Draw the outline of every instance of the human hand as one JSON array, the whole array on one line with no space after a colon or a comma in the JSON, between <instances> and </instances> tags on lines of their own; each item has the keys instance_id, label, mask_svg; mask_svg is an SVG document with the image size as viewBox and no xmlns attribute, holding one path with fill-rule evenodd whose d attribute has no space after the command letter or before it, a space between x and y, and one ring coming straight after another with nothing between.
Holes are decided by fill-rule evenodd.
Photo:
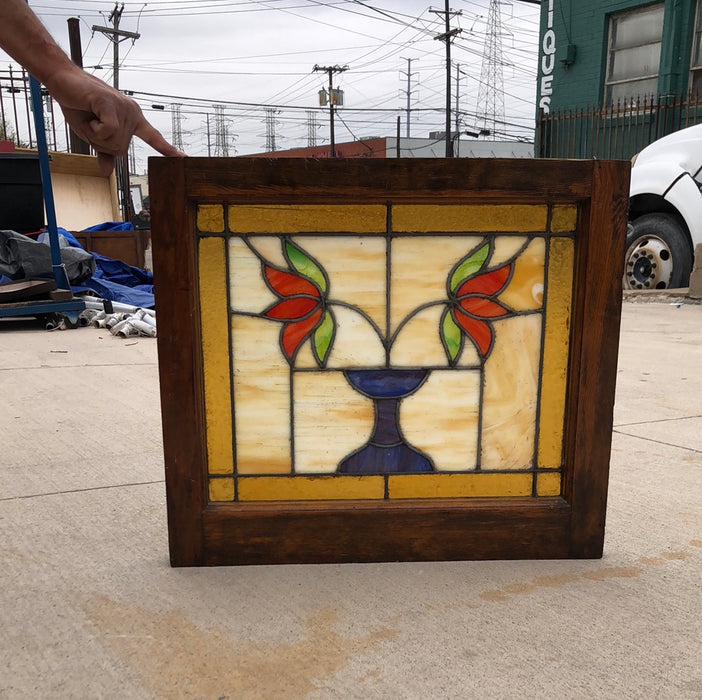
<instances>
[{"instance_id":1,"label":"human hand","mask_svg":"<svg viewBox=\"0 0 702 700\"><path fill-rule=\"evenodd\" d=\"M44 82L50 94L60 105L66 120L73 131L95 149L101 172L108 176L114 168L116 157L126 153L133 134L163 155L181 157L186 155L166 141L162 135L147 121L137 103L93 76L71 64L51 74Z\"/></svg>"}]
</instances>

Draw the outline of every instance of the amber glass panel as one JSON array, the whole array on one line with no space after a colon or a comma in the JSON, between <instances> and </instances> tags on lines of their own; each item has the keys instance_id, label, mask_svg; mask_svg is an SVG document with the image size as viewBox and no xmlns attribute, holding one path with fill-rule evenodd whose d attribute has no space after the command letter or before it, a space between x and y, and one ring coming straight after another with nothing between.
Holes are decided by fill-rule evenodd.
<instances>
[{"instance_id":1,"label":"amber glass panel","mask_svg":"<svg viewBox=\"0 0 702 700\"><path fill-rule=\"evenodd\" d=\"M200 316L201 322L206 418L206 433L209 474L227 474L233 471L231 402L229 363L229 328L226 289L227 285L225 249L224 240L216 238L205 238L200 240L199 251L199 280L201 300Z\"/></svg>"},{"instance_id":2,"label":"amber glass panel","mask_svg":"<svg viewBox=\"0 0 702 700\"><path fill-rule=\"evenodd\" d=\"M543 354L543 365L541 377L541 400L539 433L538 466L544 468L556 468L561 467L565 410L567 373L570 347L569 336L573 280L574 242L568 238L553 238L550 245L548 273L548 296L546 306L546 321Z\"/></svg>"},{"instance_id":3,"label":"amber glass panel","mask_svg":"<svg viewBox=\"0 0 702 700\"><path fill-rule=\"evenodd\" d=\"M221 233L224 231L224 209L222 205L200 205L197 210L197 227L200 232Z\"/></svg>"},{"instance_id":4,"label":"amber glass panel","mask_svg":"<svg viewBox=\"0 0 702 700\"><path fill-rule=\"evenodd\" d=\"M330 232L381 233L386 231L386 208L381 205L358 206L354 205L260 205L246 206L238 205L229 207L229 230L234 233L260 233L276 235L286 233L313 232Z\"/></svg>"}]
</instances>

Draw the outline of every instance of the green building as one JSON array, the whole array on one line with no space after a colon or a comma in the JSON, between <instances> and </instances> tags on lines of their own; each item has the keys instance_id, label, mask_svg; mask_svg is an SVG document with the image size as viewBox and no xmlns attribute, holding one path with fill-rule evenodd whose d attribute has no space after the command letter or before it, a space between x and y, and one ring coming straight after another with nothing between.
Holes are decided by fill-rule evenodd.
<instances>
[{"instance_id":1,"label":"green building","mask_svg":"<svg viewBox=\"0 0 702 700\"><path fill-rule=\"evenodd\" d=\"M663 2L644 2L637 0L541 0L539 67L537 89L537 154L543 157L579 157L628 158L652 141L666 134L702 120L702 50L700 44L702 32L702 0L667 0Z\"/></svg>"}]
</instances>

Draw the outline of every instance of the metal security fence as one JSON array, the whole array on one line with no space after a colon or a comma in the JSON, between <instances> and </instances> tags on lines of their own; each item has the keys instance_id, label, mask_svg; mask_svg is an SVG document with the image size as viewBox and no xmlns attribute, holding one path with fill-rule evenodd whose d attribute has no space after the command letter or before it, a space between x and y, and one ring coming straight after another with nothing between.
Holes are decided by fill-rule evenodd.
<instances>
[{"instance_id":1,"label":"metal security fence","mask_svg":"<svg viewBox=\"0 0 702 700\"><path fill-rule=\"evenodd\" d=\"M29 77L26 71L14 69L10 66L5 70L0 70L0 140L12 141L17 147L36 148L36 140L29 91ZM70 140L69 131L59 108L54 111L54 102L48 92L42 88L42 95L46 136L49 150L63 152L70 152Z\"/></svg>"},{"instance_id":2,"label":"metal security fence","mask_svg":"<svg viewBox=\"0 0 702 700\"><path fill-rule=\"evenodd\" d=\"M538 158L589 158L627 160L656 139L689 126L702 122L702 96L690 94L686 96L663 96L644 98L610 104L568 109L554 110L537 118L535 151Z\"/></svg>"}]
</instances>

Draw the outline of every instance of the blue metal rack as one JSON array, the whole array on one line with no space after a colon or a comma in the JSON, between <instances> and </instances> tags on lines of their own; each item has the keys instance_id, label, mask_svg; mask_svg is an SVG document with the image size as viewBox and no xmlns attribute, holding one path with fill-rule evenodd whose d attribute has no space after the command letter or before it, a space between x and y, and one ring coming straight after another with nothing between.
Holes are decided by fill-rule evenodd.
<instances>
[{"instance_id":1,"label":"blue metal rack","mask_svg":"<svg viewBox=\"0 0 702 700\"><path fill-rule=\"evenodd\" d=\"M78 327L79 313L85 309L85 304L82 300L71 297L69 280L61 258L59 238L50 169L40 83L31 75L29 81L36 135L43 195L51 255L53 276L58 292L64 292L55 296L70 296L66 299L44 299L32 301L20 301L0 305L0 317L38 317L47 319L47 327L55 327L63 321L63 325L68 328Z\"/></svg>"}]
</instances>

